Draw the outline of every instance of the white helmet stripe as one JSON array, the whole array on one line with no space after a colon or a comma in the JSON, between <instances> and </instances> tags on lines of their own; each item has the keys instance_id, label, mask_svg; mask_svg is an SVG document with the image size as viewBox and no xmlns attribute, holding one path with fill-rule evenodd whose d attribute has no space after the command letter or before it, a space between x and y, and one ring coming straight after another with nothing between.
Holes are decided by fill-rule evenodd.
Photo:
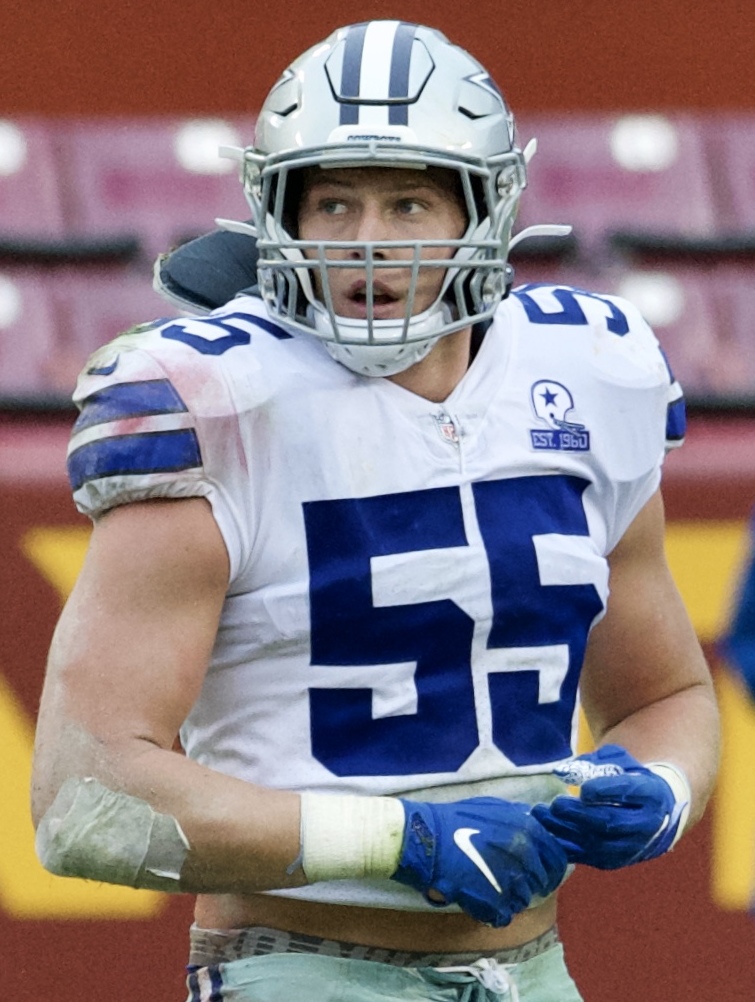
<instances>
[{"instance_id":1,"label":"white helmet stripe","mask_svg":"<svg viewBox=\"0 0 755 1002\"><path fill-rule=\"evenodd\" d=\"M350 28L345 44L341 74L341 98L350 99L356 103L341 103L340 124L378 126L407 124L407 108L405 103L391 104L408 97L412 48L416 26L405 22L390 20L370 22ZM392 57L386 59L388 51Z\"/></svg>"},{"instance_id":2,"label":"white helmet stripe","mask_svg":"<svg viewBox=\"0 0 755 1002\"><path fill-rule=\"evenodd\" d=\"M360 77L360 101L386 101L390 95L390 74L392 59L385 58L388 53L392 53L395 36L400 23L399 21L372 21L368 26L365 38Z\"/></svg>"}]
</instances>

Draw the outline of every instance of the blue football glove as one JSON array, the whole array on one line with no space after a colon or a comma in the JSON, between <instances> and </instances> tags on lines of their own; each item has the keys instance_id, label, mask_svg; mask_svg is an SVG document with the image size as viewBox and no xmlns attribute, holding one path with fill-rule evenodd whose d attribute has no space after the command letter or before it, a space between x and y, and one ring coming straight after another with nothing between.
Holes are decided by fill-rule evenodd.
<instances>
[{"instance_id":1,"label":"blue football glove","mask_svg":"<svg viewBox=\"0 0 755 1002\"><path fill-rule=\"evenodd\" d=\"M563 879L567 866L566 856L557 841L530 815L530 805L489 797L482 797L444 804L402 800L407 818L399 867L392 879L417 889L434 905L455 903L476 920L495 927L508 925L514 916L526 908L534 896L546 896L554 891ZM435 901L427 895L431 889L443 896L443 902Z\"/></svg>"},{"instance_id":2,"label":"blue football glove","mask_svg":"<svg viewBox=\"0 0 755 1002\"><path fill-rule=\"evenodd\" d=\"M568 784L580 786L580 796L557 796L550 805L539 804L532 807L532 813L544 827L560 841L570 862L611 870L656 857L668 851L680 837L689 812L690 789L682 772L662 762L644 766L618 745L606 745L591 753L578 757L553 771Z\"/></svg>"}]
</instances>

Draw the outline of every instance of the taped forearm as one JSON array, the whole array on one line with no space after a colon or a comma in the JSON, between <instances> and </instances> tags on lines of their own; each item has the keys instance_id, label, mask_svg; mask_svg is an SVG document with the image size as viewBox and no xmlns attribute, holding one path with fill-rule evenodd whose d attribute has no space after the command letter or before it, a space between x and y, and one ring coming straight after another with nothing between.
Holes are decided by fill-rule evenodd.
<instances>
[{"instance_id":1,"label":"taped forearm","mask_svg":"<svg viewBox=\"0 0 755 1002\"><path fill-rule=\"evenodd\" d=\"M178 821L168 814L157 812L143 799L110 789L92 777L67 779L38 825L35 849L42 865L54 874L167 892L182 892L181 873L191 846ZM298 861L308 882L332 879L391 876L397 869L404 831L404 810L398 798L305 794L301 797L301 847Z\"/></svg>"},{"instance_id":2,"label":"taped forearm","mask_svg":"<svg viewBox=\"0 0 755 1002\"><path fill-rule=\"evenodd\" d=\"M109 789L93 778L70 778L64 782L51 806L40 821L36 838L36 851L42 865L53 874L88 879L138 888L172 892L180 891L181 871L190 846L176 818L156 812L145 800Z\"/></svg>"}]
</instances>

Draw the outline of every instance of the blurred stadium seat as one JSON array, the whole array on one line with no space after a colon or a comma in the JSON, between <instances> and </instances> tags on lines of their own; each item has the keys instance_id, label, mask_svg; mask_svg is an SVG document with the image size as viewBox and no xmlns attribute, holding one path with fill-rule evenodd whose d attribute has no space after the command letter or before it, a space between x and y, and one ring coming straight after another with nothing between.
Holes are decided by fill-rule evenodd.
<instances>
[{"instance_id":1,"label":"blurred stadium seat","mask_svg":"<svg viewBox=\"0 0 755 1002\"><path fill-rule=\"evenodd\" d=\"M54 131L44 119L0 119L0 241L16 243L26 240L51 240L63 237L66 229L54 145Z\"/></svg>"},{"instance_id":2,"label":"blurred stadium seat","mask_svg":"<svg viewBox=\"0 0 755 1002\"><path fill-rule=\"evenodd\" d=\"M78 375L90 354L98 348L133 326L160 318L174 317L178 312L153 290L148 279L141 273L118 268L72 268L57 268L48 280L55 302L58 322L57 371L57 383L67 393L72 392Z\"/></svg>"},{"instance_id":3,"label":"blurred stadium seat","mask_svg":"<svg viewBox=\"0 0 755 1002\"><path fill-rule=\"evenodd\" d=\"M245 219L249 213L238 177L238 164L218 156L219 145L244 146L253 140L253 120L176 119L151 117L147 118L72 120L61 126L59 150L67 197L66 207L70 230L80 237L124 235L138 240L144 260L151 261L162 251L213 228L216 215Z\"/></svg>"},{"instance_id":4,"label":"blurred stadium seat","mask_svg":"<svg viewBox=\"0 0 755 1002\"><path fill-rule=\"evenodd\" d=\"M515 283L552 282L625 295L639 306L658 335L690 400L707 403L755 400L755 268L750 263L755 255L755 115L622 115L519 115L519 143L538 137L539 151L530 166L530 185L523 198L516 229L543 222L572 223L577 238L536 238L514 248ZM26 118L0 120L0 270L0 341L0 396L5 401L66 400L89 353L133 324L177 313L151 289L149 270L156 255L213 227L215 217L249 218L235 162L217 157L218 145L246 145L253 137L253 120L231 117L221 120L156 118L49 120Z\"/></svg>"},{"instance_id":5,"label":"blurred stadium seat","mask_svg":"<svg viewBox=\"0 0 755 1002\"><path fill-rule=\"evenodd\" d=\"M0 397L3 403L29 401L57 395L54 366L59 343L54 296L45 276L32 269L0 270Z\"/></svg>"},{"instance_id":6,"label":"blurred stadium seat","mask_svg":"<svg viewBox=\"0 0 755 1002\"><path fill-rule=\"evenodd\" d=\"M755 238L755 116L722 114L700 116L707 138L709 156L712 162L719 202L719 225L724 231L732 233L748 232Z\"/></svg>"},{"instance_id":7,"label":"blurred stadium seat","mask_svg":"<svg viewBox=\"0 0 755 1002\"><path fill-rule=\"evenodd\" d=\"M518 222L519 228L539 222L568 223L573 225L576 238L585 253L599 256L606 252L605 240L617 233L661 235L682 243L687 239L714 236L718 223L702 130L692 115L613 115L564 113L560 115L519 115L519 142L523 147L532 136L538 139L538 151L529 167L529 186L522 200Z\"/></svg>"},{"instance_id":8,"label":"blurred stadium seat","mask_svg":"<svg viewBox=\"0 0 755 1002\"><path fill-rule=\"evenodd\" d=\"M0 405L68 406L78 374L93 351L133 325L162 317L173 317L178 313L151 289L149 281L143 274L118 268L77 268L73 266L46 269L27 266L0 271Z\"/></svg>"},{"instance_id":9,"label":"blurred stadium seat","mask_svg":"<svg viewBox=\"0 0 755 1002\"><path fill-rule=\"evenodd\" d=\"M755 403L755 268L751 265L719 264L711 274L712 296L718 316L718 331L716 357L714 362L715 378L711 391L718 398Z\"/></svg>"}]
</instances>

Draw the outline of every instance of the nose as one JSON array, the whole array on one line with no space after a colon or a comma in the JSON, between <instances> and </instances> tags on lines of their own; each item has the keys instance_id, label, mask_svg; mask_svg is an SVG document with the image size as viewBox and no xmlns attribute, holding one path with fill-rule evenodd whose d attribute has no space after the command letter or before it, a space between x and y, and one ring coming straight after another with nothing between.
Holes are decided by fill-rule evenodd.
<instances>
[{"instance_id":1,"label":"nose","mask_svg":"<svg viewBox=\"0 0 755 1002\"><path fill-rule=\"evenodd\" d=\"M360 208L355 220L354 230L351 239L361 243L371 243L392 238L389 224L382 206L378 203L367 200ZM350 253L352 259L362 259L366 255L362 249L354 248ZM384 259L386 255L386 250L377 248L373 252L375 259Z\"/></svg>"}]
</instances>

